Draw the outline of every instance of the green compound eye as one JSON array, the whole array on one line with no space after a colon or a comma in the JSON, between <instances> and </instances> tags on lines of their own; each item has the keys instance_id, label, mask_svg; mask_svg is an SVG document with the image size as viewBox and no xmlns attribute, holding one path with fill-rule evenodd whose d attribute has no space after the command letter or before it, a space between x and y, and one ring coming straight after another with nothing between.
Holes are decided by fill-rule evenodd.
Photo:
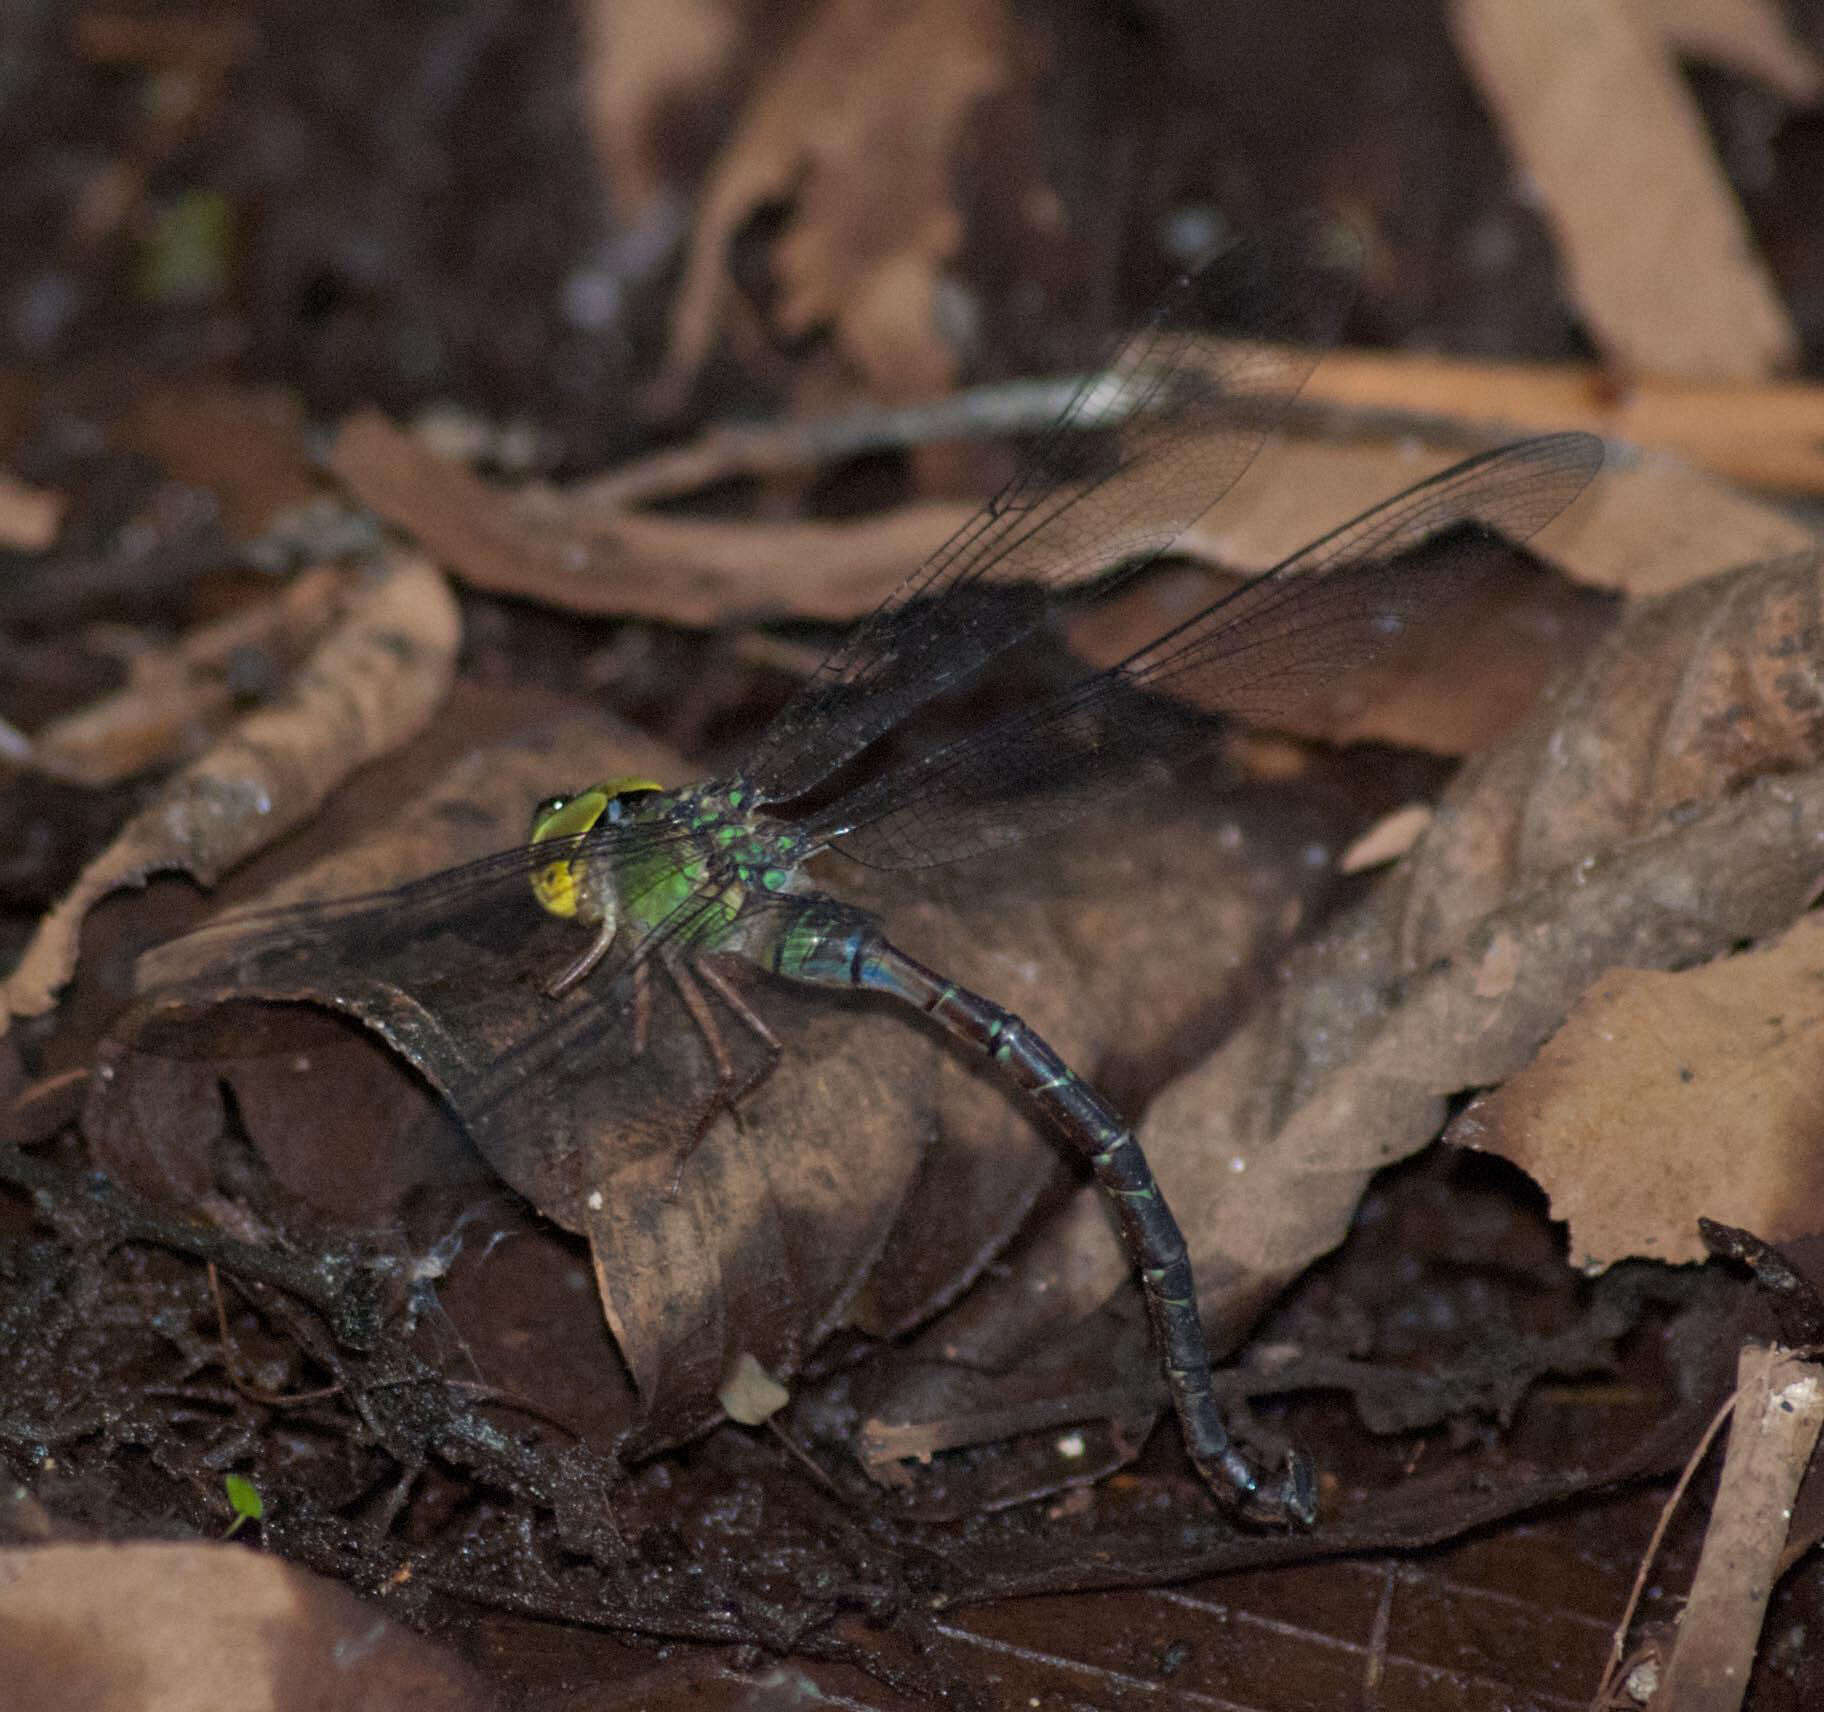
<instances>
[{"instance_id":1,"label":"green compound eye","mask_svg":"<svg viewBox=\"0 0 1824 1712\"><path fill-rule=\"evenodd\" d=\"M620 788L612 788L606 817L614 823L634 818L632 811L640 804L662 794L661 787L649 781L639 780L620 784Z\"/></svg>"}]
</instances>

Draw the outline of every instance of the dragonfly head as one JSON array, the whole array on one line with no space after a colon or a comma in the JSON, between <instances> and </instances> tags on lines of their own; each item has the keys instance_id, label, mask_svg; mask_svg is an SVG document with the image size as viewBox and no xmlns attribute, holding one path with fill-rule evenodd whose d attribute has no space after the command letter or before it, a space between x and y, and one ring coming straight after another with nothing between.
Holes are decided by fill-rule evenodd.
<instances>
[{"instance_id":1,"label":"dragonfly head","mask_svg":"<svg viewBox=\"0 0 1824 1712\"><path fill-rule=\"evenodd\" d=\"M532 815L529 840L534 846L552 841L570 841L565 853L532 871L532 888L540 905L554 915L594 923L602 920L611 900L599 897L578 841L604 821L614 824L631 818L638 803L663 790L654 780L630 776L608 780L573 794L552 796L539 803Z\"/></svg>"}]
</instances>

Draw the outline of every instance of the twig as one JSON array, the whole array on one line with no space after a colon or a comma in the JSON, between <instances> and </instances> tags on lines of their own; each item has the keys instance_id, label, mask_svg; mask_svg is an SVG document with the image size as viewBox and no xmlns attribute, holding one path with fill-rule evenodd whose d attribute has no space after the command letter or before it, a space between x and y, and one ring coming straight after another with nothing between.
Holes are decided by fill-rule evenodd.
<instances>
[{"instance_id":1,"label":"twig","mask_svg":"<svg viewBox=\"0 0 1824 1712\"><path fill-rule=\"evenodd\" d=\"M1741 1352L1737 1406L1718 1493L1674 1648L1654 1706L1665 1712L1736 1712L1745 1694L1797 1488L1809 1464L1824 1420L1824 1374L1812 1362L1783 1349L1751 1346Z\"/></svg>"},{"instance_id":2,"label":"twig","mask_svg":"<svg viewBox=\"0 0 1824 1712\"><path fill-rule=\"evenodd\" d=\"M1636 1577L1614 1635L1609 1660L1591 1703L1591 1712L1603 1712L1611 1703L1622 1672L1627 1635L1645 1588L1647 1577L1675 1513L1688 1487L1741 1394L1739 1386L1720 1405L1684 1465L1676 1485L1666 1501L1638 1567Z\"/></svg>"},{"instance_id":3,"label":"twig","mask_svg":"<svg viewBox=\"0 0 1824 1712\"><path fill-rule=\"evenodd\" d=\"M1608 1662L1591 1703L1591 1712L1603 1712L1613 1706L1629 1660L1624 1657L1627 1637L1646 1584L1648 1574L1662 1544L1672 1518L1722 1426L1736 1409L1739 1401L1752 1390L1768 1391L1769 1360L1776 1357L1794 1367L1816 1351L1765 1351L1752 1346L1742 1352L1738 1384L1718 1408L1689 1457L1671 1494L1666 1501L1640 1563L1630 1594L1615 1633ZM1810 1454L1809 1442L1791 1483L1794 1491ZM1816 1441L1817 1420L1811 1425L1811 1441ZM1782 1502L1789 1507L1792 1492L1788 1490ZM1765 1576L1766 1592L1771 1590L1772 1576ZM1751 1357L1759 1356L1760 1362L1751 1366ZM1731 1460L1736 1454L1732 1443Z\"/></svg>"}]
</instances>

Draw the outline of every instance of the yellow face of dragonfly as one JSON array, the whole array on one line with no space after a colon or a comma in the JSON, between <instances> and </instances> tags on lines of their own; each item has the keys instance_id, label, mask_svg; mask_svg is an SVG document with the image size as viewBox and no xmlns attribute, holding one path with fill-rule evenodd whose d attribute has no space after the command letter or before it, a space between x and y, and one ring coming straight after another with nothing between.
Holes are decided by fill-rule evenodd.
<instances>
[{"instance_id":1,"label":"yellow face of dragonfly","mask_svg":"<svg viewBox=\"0 0 1824 1712\"><path fill-rule=\"evenodd\" d=\"M605 781L573 795L549 797L535 808L530 829L531 844L579 837L591 831L604 816L616 821L625 798L662 789L654 780L629 776ZM594 897L586 862L573 855L554 860L532 873L532 891L542 907L554 915L591 921L601 919L602 901Z\"/></svg>"}]
</instances>

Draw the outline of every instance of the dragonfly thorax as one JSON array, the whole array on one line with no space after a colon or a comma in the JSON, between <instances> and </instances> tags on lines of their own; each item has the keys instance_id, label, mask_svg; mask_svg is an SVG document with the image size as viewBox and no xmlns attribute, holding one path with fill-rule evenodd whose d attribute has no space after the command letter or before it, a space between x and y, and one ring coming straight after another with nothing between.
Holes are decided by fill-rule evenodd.
<instances>
[{"instance_id":1,"label":"dragonfly thorax","mask_svg":"<svg viewBox=\"0 0 1824 1712\"><path fill-rule=\"evenodd\" d=\"M711 783L668 792L647 778L614 779L540 804L533 817L530 842L554 844L553 860L533 871L532 884L537 901L550 913L596 928L604 939L623 928L642 934L667 921L690 921L687 938L700 946L727 941L745 905L755 894L803 891L800 869L810 850L797 828L748 808L740 782Z\"/></svg>"}]
</instances>

